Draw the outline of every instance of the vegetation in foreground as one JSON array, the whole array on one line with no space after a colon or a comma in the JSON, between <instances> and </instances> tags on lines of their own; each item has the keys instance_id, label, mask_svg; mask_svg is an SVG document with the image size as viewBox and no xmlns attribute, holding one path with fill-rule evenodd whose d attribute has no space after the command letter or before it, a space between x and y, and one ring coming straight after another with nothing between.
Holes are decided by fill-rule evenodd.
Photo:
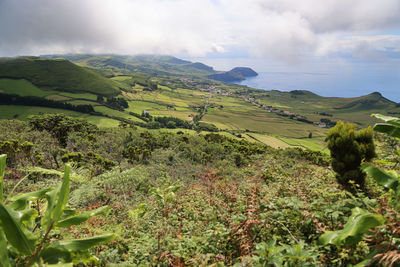
<instances>
[{"instance_id":1,"label":"vegetation in foreground","mask_svg":"<svg viewBox=\"0 0 400 267\"><path fill-rule=\"evenodd\" d=\"M140 130L128 126L118 128L100 129L84 121L58 116L33 117L29 122L0 120L0 152L8 155L6 172L3 181L5 198L57 185L61 179L64 164L72 165L70 198L67 205L84 213L109 204L109 212L68 228L52 229L48 235L49 240L58 239L62 240L86 238L109 231L117 235L113 241L89 250L92 256L90 265L103 265L218 266L338 266L372 262L395 266L399 261L398 178L398 137L399 122L396 118L381 117L387 121L374 129L387 135L378 135L380 146L377 164L380 169L371 165L359 166L369 174L361 188L356 182L351 192L337 182L335 173L328 167L330 161L325 154L294 148L278 150L264 145L230 138L214 133L204 135ZM83 257L77 257L73 263L88 264ZM45 208L45 202L39 202L39 207ZM7 256L14 255L11 246ZM38 205L34 201L28 205Z\"/></svg>"}]
</instances>

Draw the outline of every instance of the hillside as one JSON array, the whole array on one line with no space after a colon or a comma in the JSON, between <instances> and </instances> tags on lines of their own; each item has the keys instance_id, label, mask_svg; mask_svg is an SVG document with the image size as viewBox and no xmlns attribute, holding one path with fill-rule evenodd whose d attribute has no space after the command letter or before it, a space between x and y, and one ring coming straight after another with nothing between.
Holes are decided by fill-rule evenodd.
<instances>
[{"instance_id":1,"label":"hillside","mask_svg":"<svg viewBox=\"0 0 400 267\"><path fill-rule=\"evenodd\" d=\"M226 82L232 82L245 80L245 78L241 73L232 71L228 71L226 72L222 72L214 74L207 76L207 78L212 79L219 81Z\"/></svg>"},{"instance_id":2,"label":"hillside","mask_svg":"<svg viewBox=\"0 0 400 267\"><path fill-rule=\"evenodd\" d=\"M202 77L216 72L211 67L199 62L194 63L171 56L157 55L140 55L132 56L110 55L97 55L83 54L81 55L44 55L43 58L56 58L61 57L79 64L97 68L111 68L116 71L125 72L138 72L153 75L188 75Z\"/></svg>"},{"instance_id":3,"label":"hillside","mask_svg":"<svg viewBox=\"0 0 400 267\"><path fill-rule=\"evenodd\" d=\"M250 68L246 67L236 67L231 70L232 72L236 72L239 73L245 77L253 77L258 75L259 74Z\"/></svg>"},{"instance_id":4,"label":"hillside","mask_svg":"<svg viewBox=\"0 0 400 267\"><path fill-rule=\"evenodd\" d=\"M27 80L37 87L50 90L81 93L86 92L98 95L109 96L115 95L119 93L119 85L111 80L105 78L98 74L84 68L78 66L66 60L60 59L51 60L34 57L21 57L17 58L0 58L0 78L23 79Z\"/></svg>"},{"instance_id":5,"label":"hillside","mask_svg":"<svg viewBox=\"0 0 400 267\"><path fill-rule=\"evenodd\" d=\"M224 82L232 82L244 80L248 77L253 77L258 75L255 71L250 68L244 67L236 67L232 69L233 70L218 73L207 76L208 78Z\"/></svg>"},{"instance_id":6,"label":"hillside","mask_svg":"<svg viewBox=\"0 0 400 267\"><path fill-rule=\"evenodd\" d=\"M395 104L394 102L389 100L384 97L378 92L375 92L358 98L356 98L352 101L342 106L336 107L335 109L357 110L361 110L380 109L384 109Z\"/></svg>"}]
</instances>

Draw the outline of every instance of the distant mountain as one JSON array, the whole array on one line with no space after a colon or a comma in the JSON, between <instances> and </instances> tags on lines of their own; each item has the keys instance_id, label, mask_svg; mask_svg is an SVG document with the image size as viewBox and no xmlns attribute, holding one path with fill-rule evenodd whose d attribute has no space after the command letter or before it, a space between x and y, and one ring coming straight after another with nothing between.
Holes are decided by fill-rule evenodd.
<instances>
[{"instance_id":1,"label":"distant mountain","mask_svg":"<svg viewBox=\"0 0 400 267\"><path fill-rule=\"evenodd\" d=\"M228 72L222 72L214 74L207 76L210 79L212 79L224 82L232 82L245 80L245 78L241 73L230 71L226 71Z\"/></svg>"},{"instance_id":2,"label":"distant mountain","mask_svg":"<svg viewBox=\"0 0 400 267\"><path fill-rule=\"evenodd\" d=\"M244 67L236 67L231 70L226 72L222 72L214 74L208 76L208 78L224 82L233 82L245 80L247 76L248 77L256 76L259 74L250 68Z\"/></svg>"},{"instance_id":3,"label":"distant mountain","mask_svg":"<svg viewBox=\"0 0 400 267\"><path fill-rule=\"evenodd\" d=\"M232 69L231 72L234 72L239 73L245 77L253 77L258 75L259 74L252 69L247 67L236 67Z\"/></svg>"},{"instance_id":4,"label":"distant mountain","mask_svg":"<svg viewBox=\"0 0 400 267\"><path fill-rule=\"evenodd\" d=\"M89 70L76 65L65 59L44 59L36 57L19 57L17 58L0 58L0 78L25 79L38 87L52 89L52 90L72 92L86 92L106 96L116 95L120 92L119 85L115 82Z\"/></svg>"}]
</instances>

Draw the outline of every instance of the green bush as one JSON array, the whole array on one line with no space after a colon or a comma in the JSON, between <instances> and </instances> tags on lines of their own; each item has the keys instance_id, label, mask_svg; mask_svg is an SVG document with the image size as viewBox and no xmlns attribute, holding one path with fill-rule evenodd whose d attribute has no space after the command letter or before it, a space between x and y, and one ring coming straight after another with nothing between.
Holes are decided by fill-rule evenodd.
<instances>
[{"instance_id":1,"label":"green bush","mask_svg":"<svg viewBox=\"0 0 400 267\"><path fill-rule=\"evenodd\" d=\"M62 183L55 188L45 188L35 192L30 192L13 196L12 192L3 200L3 180L6 163L6 155L0 155L0 258L1 266L30 266L38 264L40 267L44 264L83 263L94 260L89 257L88 249L97 245L103 242L107 242L113 240L113 234L107 234L88 238L71 240L58 240L61 236L57 230L59 228L67 228L81 223L86 221L91 217L104 213L108 210L107 206L92 210L87 211L77 215L75 211L67 208L67 204L70 190L70 166L66 166ZM39 205L45 198L48 205Z\"/></svg>"},{"instance_id":2,"label":"green bush","mask_svg":"<svg viewBox=\"0 0 400 267\"><path fill-rule=\"evenodd\" d=\"M400 194L400 183L399 174L390 166L390 170L385 170L378 168L371 164L365 164L361 165L361 169L374 179L376 183L389 191L379 197L380 201L378 207L373 207L367 205L368 210L357 207L354 208L351 215L341 230L331 231L326 231L318 240L321 245L325 245L330 244L335 246L339 249L345 246L348 251L355 251L360 242L363 241L368 245L369 252L357 266L399 266L400 260L398 256L400 253L400 234L399 230L400 220L399 212L400 204L399 198ZM400 119L395 117L391 117L378 114L374 114L374 116L386 122L376 124L373 129L378 132L386 134L395 139L400 137ZM379 161L385 165L391 161ZM397 158L400 154L397 150ZM353 259L354 263L358 263Z\"/></svg>"},{"instance_id":3,"label":"green bush","mask_svg":"<svg viewBox=\"0 0 400 267\"><path fill-rule=\"evenodd\" d=\"M356 132L354 124L346 123L339 121L336 126L329 131L328 136L328 143L327 145L330 150L332 159L331 161L332 167L337 174L336 177L337 181L347 189L351 189L352 181L362 188L364 187L365 179L366 175L360 168L362 162L371 160L375 155L375 146L373 140L373 132L371 127Z\"/></svg>"}]
</instances>

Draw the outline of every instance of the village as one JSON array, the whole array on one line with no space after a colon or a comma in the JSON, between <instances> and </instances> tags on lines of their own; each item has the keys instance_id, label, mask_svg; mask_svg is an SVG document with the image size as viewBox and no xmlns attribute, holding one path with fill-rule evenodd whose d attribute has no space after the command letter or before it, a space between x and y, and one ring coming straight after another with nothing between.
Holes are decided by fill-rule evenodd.
<instances>
[{"instance_id":1,"label":"village","mask_svg":"<svg viewBox=\"0 0 400 267\"><path fill-rule=\"evenodd\" d=\"M251 104L268 112L291 119L311 124L321 128L328 128L333 127L334 123L329 121L331 120L323 119L319 122L315 122L308 120L305 116L291 112L287 110L278 109L272 106L267 106L260 103L261 99L256 99L247 95L238 95L237 97ZM209 100L215 94L223 96L234 96L233 92L229 91L222 90L222 89L215 85L210 85L204 86L204 84L200 84L196 82L189 78L181 78L181 81L188 83L203 92L207 92L211 94L207 99L207 104Z\"/></svg>"}]
</instances>

